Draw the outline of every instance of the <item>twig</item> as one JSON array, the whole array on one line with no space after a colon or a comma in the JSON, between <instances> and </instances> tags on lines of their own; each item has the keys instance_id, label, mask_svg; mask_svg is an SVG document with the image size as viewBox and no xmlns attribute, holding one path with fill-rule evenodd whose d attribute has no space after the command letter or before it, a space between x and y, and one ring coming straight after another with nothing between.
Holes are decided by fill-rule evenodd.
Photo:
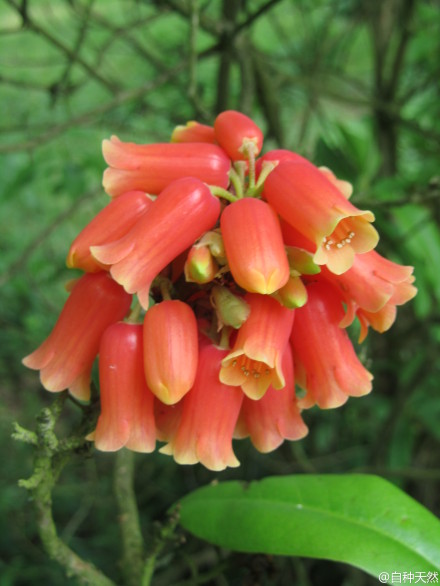
<instances>
[{"instance_id":1,"label":"twig","mask_svg":"<svg viewBox=\"0 0 440 586\"><path fill-rule=\"evenodd\" d=\"M66 67L59 81L54 83L51 87L51 91L54 103L55 102L61 91L66 88L69 80L70 73L73 67L78 60L81 48L86 38L86 35L89 24L89 18L94 0L89 0L84 12L83 19L81 23L75 45L72 51L72 56L68 60Z\"/></svg>"},{"instance_id":2,"label":"twig","mask_svg":"<svg viewBox=\"0 0 440 586\"><path fill-rule=\"evenodd\" d=\"M179 521L179 510L177 506L170 515L168 522L163 525L157 538L152 550L147 557L145 562L141 586L150 586L154 571L155 566L157 559L168 541L174 538L174 534Z\"/></svg>"},{"instance_id":3,"label":"twig","mask_svg":"<svg viewBox=\"0 0 440 586\"><path fill-rule=\"evenodd\" d=\"M60 224L67 218L83 203L100 192L102 190L98 188L90 191L74 201L66 210L64 210L56 216L49 226L45 227L26 247L17 259L8 266L0 279L0 286L7 282L12 275L26 264L29 258Z\"/></svg>"},{"instance_id":4,"label":"twig","mask_svg":"<svg viewBox=\"0 0 440 586\"><path fill-rule=\"evenodd\" d=\"M172 68L154 80L140 86L134 89L123 91L116 95L114 99L67 121L54 126L37 137L24 142L0 146L0 153L5 153L16 152L33 149L39 147L48 142L72 127L78 127L89 123L99 116L127 102L138 98L164 84L185 68L187 64L185 61Z\"/></svg>"},{"instance_id":5,"label":"twig","mask_svg":"<svg viewBox=\"0 0 440 586\"><path fill-rule=\"evenodd\" d=\"M26 26L31 30L39 34L49 42L63 52L70 60L75 61L92 77L112 93L117 92L117 85L107 80L81 57L79 55L75 55L75 51L71 49L42 26L37 23L27 14ZM20 7L12 0L6 0L9 5L13 7L16 11L20 13Z\"/></svg>"}]
</instances>

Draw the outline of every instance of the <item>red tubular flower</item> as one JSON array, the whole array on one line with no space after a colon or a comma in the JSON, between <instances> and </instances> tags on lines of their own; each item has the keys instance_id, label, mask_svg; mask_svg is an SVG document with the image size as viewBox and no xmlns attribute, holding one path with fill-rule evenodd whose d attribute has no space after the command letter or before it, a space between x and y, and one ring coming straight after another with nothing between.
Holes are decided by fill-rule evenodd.
<instances>
[{"instance_id":1,"label":"red tubular flower","mask_svg":"<svg viewBox=\"0 0 440 586\"><path fill-rule=\"evenodd\" d=\"M295 365L296 382L308 393L299 402L300 407L309 407L315 404L322 408L335 408L345 403L349 396L363 396L371 391L372 376L359 361L346 331L338 326L344 314L341 298L331 286L324 282L315 282L307 286L308 300L305 306L295 311L295 321L292 329L291 340Z\"/></svg>"},{"instance_id":2,"label":"red tubular flower","mask_svg":"<svg viewBox=\"0 0 440 586\"><path fill-rule=\"evenodd\" d=\"M176 126L172 134L171 141L173 143L210 143L214 144L216 142L214 128L210 126L199 123L195 121L190 121L183 125Z\"/></svg>"},{"instance_id":3,"label":"red tubular flower","mask_svg":"<svg viewBox=\"0 0 440 586\"><path fill-rule=\"evenodd\" d=\"M183 407L180 421L177 430L167 445L160 449L162 453L173 455L176 462L182 464L193 464L199 462L209 469L217 471L230 467L237 467L239 463L232 450L232 437L239 413L243 398L241 391L221 383L218 376L221 361L228 353L204 342L200 351L199 364L196 379L193 387L183 400Z\"/></svg>"},{"instance_id":4,"label":"red tubular flower","mask_svg":"<svg viewBox=\"0 0 440 586\"><path fill-rule=\"evenodd\" d=\"M123 237L132 228L153 202L144 192L136 191L130 191L113 200L102 210L92 220L79 234L72 243L68 254L66 263L69 268L77 268L89 272L98 272L108 267L95 259L91 254L90 249L91 245L99 245L114 241Z\"/></svg>"},{"instance_id":5,"label":"red tubular flower","mask_svg":"<svg viewBox=\"0 0 440 586\"><path fill-rule=\"evenodd\" d=\"M391 328L396 318L397 311L395 305L391 304L387 304L376 312L369 312L359 307L356 312L361 328L359 338L359 343L363 342L367 335L369 326L380 333L384 332Z\"/></svg>"},{"instance_id":6,"label":"red tubular flower","mask_svg":"<svg viewBox=\"0 0 440 586\"><path fill-rule=\"evenodd\" d=\"M276 166L284 162L294 162L306 164L313 166L313 164L305 158L298 154L288 150L284 149L276 149L268 152L263 155L257 159L256 164L256 173L257 177L259 176L263 166L263 162L272 163Z\"/></svg>"},{"instance_id":7,"label":"red tubular flower","mask_svg":"<svg viewBox=\"0 0 440 586\"><path fill-rule=\"evenodd\" d=\"M193 385L196 374L198 359L198 335L196 318L191 308L180 300L167 300L153 306L146 312L144 320L144 360L145 376L149 387L159 400L168 405L177 403L189 390Z\"/></svg>"},{"instance_id":8,"label":"red tubular flower","mask_svg":"<svg viewBox=\"0 0 440 586\"><path fill-rule=\"evenodd\" d=\"M324 269L322 275L340 290L347 308L347 312L339 326L346 327L352 323L358 310L362 310L365 315L375 314L386 306L394 307L394 310L388 310L381 313L377 320L373 317L371 322L376 323L380 332L389 329L394 321L395 315L395 306L404 304L415 296L418 290L414 287L413 267L400 265L383 257L375 251L371 251L365 254L357 256L352 267L345 273L337 277L328 271ZM364 329L362 329L360 342L364 339Z\"/></svg>"},{"instance_id":9,"label":"red tubular flower","mask_svg":"<svg viewBox=\"0 0 440 586\"><path fill-rule=\"evenodd\" d=\"M169 442L177 431L181 418L183 407L183 400L173 405L166 405L156 398L154 399L154 410L156 426L157 439L162 442Z\"/></svg>"},{"instance_id":10,"label":"red tubular flower","mask_svg":"<svg viewBox=\"0 0 440 586\"><path fill-rule=\"evenodd\" d=\"M371 223L374 219L372 212L359 210L348 201L340 191L325 176L320 170L313 166L299 163L286 162L277 166L266 179L264 193L267 200L286 221L315 245L314 260L316 264L326 265L331 272L340 275L351 267L356 253L360 254L372 250L378 242L378 235Z\"/></svg>"},{"instance_id":11,"label":"red tubular flower","mask_svg":"<svg viewBox=\"0 0 440 586\"><path fill-rule=\"evenodd\" d=\"M263 136L262 132L254 122L248 116L236 111L230 110L225 111L218 115L214 123L215 136L218 143L226 152L232 160L243 160L247 158L246 153L252 144L254 155L257 155L261 150L263 142Z\"/></svg>"},{"instance_id":12,"label":"red tubular flower","mask_svg":"<svg viewBox=\"0 0 440 586\"><path fill-rule=\"evenodd\" d=\"M90 396L90 372L99 347L101 336L108 326L122 319L130 309L131 297L119 285L112 280L106 272L86 274L76 282L52 332L37 350L23 359L23 364L29 368L39 370L41 383L48 391L57 392L68 388L73 395L82 400L88 400Z\"/></svg>"},{"instance_id":13,"label":"red tubular flower","mask_svg":"<svg viewBox=\"0 0 440 586\"><path fill-rule=\"evenodd\" d=\"M231 164L229 159L225 153L219 146L205 143L167 143L147 145L140 145L122 142L114 136L109 140L103 140L103 156L109 167L104 173L103 184L105 191L111 196L118 196L128 191L139 190L154 194L158 194L175 180L185 177L194 177L204 182L226 188L229 183L228 175Z\"/></svg>"},{"instance_id":14,"label":"red tubular flower","mask_svg":"<svg viewBox=\"0 0 440 586\"><path fill-rule=\"evenodd\" d=\"M288 342L294 317L294 311L281 306L276 300L270 297L256 294L247 294L244 299L250 306L250 315L244 324L238 331L236 340L231 352L222 361L222 366L220 372L220 379L223 383L233 386L240 386L245 394L252 399L256 400L260 399L271 385L276 389L282 389L285 385L285 380L282 368L282 357Z\"/></svg>"},{"instance_id":15,"label":"red tubular flower","mask_svg":"<svg viewBox=\"0 0 440 586\"><path fill-rule=\"evenodd\" d=\"M346 199L350 198L353 192L353 188L352 184L347 181L337 178L331 170L324 166L318 168L320 172L324 174L324 175L342 194Z\"/></svg>"},{"instance_id":16,"label":"red tubular flower","mask_svg":"<svg viewBox=\"0 0 440 586\"><path fill-rule=\"evenodd\" d=\"M294 371L291 350L289 344L284 352L282 365L286 383L285 388L277 390L270 386L265 395L260 400L255 401L246 397L244 398L239 420L239 437L249 436L256 449L263 453L273 451L282 444L284 440L298 440L307 435L308 429L301 417L295 394Z\"/></svg>"},{"instance_id":17,"label":"red tubular flower","mask_svg":"<svg viewBox=\"0 0 440 586\"><path fill-rule=\"evenodd\" d=\"M99 352L99 373L101 410L96 429L88 438L94 440L96 449L103 451L115 451L125 447L138 452L151 452L155 450L156 434L154 416L154 396L146 385L143 368L142 325L118 322L109 327L102 336Z\"/></svg>"},{"instance_id":18,"label":"red tubular flower","mask_svg":"<svg viewBox=\"0 0 440 586\"><path fill-rule=\"evenodd\" d=\"M196 178L185 178L173 182L160 195L147 212L130 231L126 236L116 242L91 248L92 255L102 263L112 265L111 272L114 279L130 293L138 293L140 303L147 310L149 303L149 291L152 280L175 258L190 246L206 231L214 226L220 213L220 201L212 195L208 187Z\"/></svg>"},{"instance_id":19,"label":"red tubular flower","mask_svg":"<svg viewBox=\"0 0 440 586\"><path fill-rule=\"evenodd\" d=\"M243 198L231 204L223 211L220 222L226 255L231 272L238 285L250 292L265 294L270 294L286 284L289 277L289 267L285 250L278 218L272 208L266 203L260 200L251 198Z\"/></svg>"}]
</instances>

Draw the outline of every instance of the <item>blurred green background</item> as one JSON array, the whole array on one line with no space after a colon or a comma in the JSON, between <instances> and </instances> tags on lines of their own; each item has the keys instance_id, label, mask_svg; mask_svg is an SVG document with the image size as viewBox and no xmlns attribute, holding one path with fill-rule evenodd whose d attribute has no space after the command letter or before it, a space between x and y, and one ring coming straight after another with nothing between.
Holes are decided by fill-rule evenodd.
<instances>
[{"instance_id":1,"label":"blurred green background","mask_svg":"<svg viewBox=\"0 0 440 586\"><path fill-rule=\"evenodd\" d=\"M108 200L100 185L104 170L100 141L116 133L122 140L143 143L168 141L174 126L193 119L210 124L221 109L238 109L253 117L266 134L265 150L282 147L298 152L355 184L354 205L373 210L381 237L378 251L397 262L414 266L419 295L399 311L396 324L383 337L372 331L358 352L375 377L373 393L332 412L312 410L303 415L311 433L301 443L285 444L273 454L261 456L245 441L236 446L241 468L216 474L199 467L179 467L163 455L136 456L136 486L144 535L148 539L170 505L192 489L215 479L254 479L273 474L371 472L387 477L438 515L440 511L440 186L439 165L440 143L440 3L436 0L254 0L3 0L0 4L0 150L1 156L0 273L1 481L0 586L77 584L45 555L37 535L32 504L16 481L31 474L33 448L11 440L13 420L33 430L37 413L54 399L39 386L37 374L23 368L20 359L39 345L51 329L66 297L64 283L75 274L65 268L65 257L72 238ZM242 555L220 550L188 536L184 544L169 546L160 560L153 585L217 584L314 586L323 584L350 585L377 584L377 580L346 566L322 561ZM76 456L64 470L54 494L54 514L61 537L78 553L91 560L121 584L117 558L120 539L112 487L113 455L93 453L86 458ZM59 424L59 434L66 434L78 417L74 404L67 406Z\"/></svg>"}]
</instances>

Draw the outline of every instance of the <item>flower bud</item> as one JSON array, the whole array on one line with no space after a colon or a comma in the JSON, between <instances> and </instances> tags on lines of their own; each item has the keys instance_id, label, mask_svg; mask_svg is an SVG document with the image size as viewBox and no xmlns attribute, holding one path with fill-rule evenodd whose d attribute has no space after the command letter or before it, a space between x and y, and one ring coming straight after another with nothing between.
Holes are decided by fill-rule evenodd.
<instances>
[{"instance_id":1,"label":"flower bud","mask_svg":"<svg viewBox=\"0 0 440 586\"><path fill-rule=\"evenodd\" d=\"M168 405L177 403L189 390L193 385L196 373L198 360L198 336L196 319L192 310L188 305L178 300L167 300L153 306L146 312L144 320L144 364L146 381L149 387L159 400Z\"/></svg>"},{"instance_id":2,"label":"flower bud","mask_svg":"<svg viewBox=\"0 0 440 586\"><path fill-rule=\"evenodd\" d=\"M242 160L247 158L247 151L252 147L254 155L258 155L261 150L263 142L263 136L262 132L254 122L248 116L236 111L231 110L220 113L217 117L214 124L215 136L218 143L226 152L232 160Z\"/></svg>"},{"instance_id":3,"label":"flower bud","mask_svg":"<svg viewBox=\"0 0 440 586\"><path fill-rule=\"evenodd\" d=\"M299 276L291 276L285 285L272 295L280 303L285 307L289 309L293 309L301 307L307 302L307 289Z\"/></svg>"},{"instance_id":4,"label":"flower bud","mask_svg":"<svg viewBox=\"0 0 440 586\"><path fill-rule=\"evenodd\" d=\"M213 257L221 264L226 264L226 254L225 252L223 238L219 230L213 230L205 233L199 241L198 245L208 246Z\"/></svg>"},{"instance_id":5,"label":"flower bud","mask_svg":"<svg viewBox=\"0 0 440 586\"><path fill-rule=\"evenodd\" d=\"M227 206L221 216L220 223L228 262L232 275L239 286L250 292L265 294L271 294L284 285L289 277L289 268L278 218L271 206L261 200L250 198L243 198Z\"/></svg>"},{"instance_id":6,"label":"flower bud","mask_svg":"<svg viewBox=\"0 0 440 586\"><path fill-rule=\"evenodd\" d=\"M247 319L250 313L250 308L244 299L235 295L228 289L226 287L214 286L212 290L212 300L217 316L219 325L219 329L223 326L230 326L235 329L239 329Z\"/></svg>"},{"instance_id":7,"label":"flower bud","mask_svg":"<svg viewBox=\"0 0 440 586\"><path fill-rule=\"evenodd\" d=\"M313 260L313 255L306 250L293 246L286 246L286 251L290 269L290 276L299 276L304 274L313 275L320 273L321 269Z\"/></svg>"},{"instance_id":8,"label":"flower bud","mask_svg":"<svg viewBox=\"0 0 440 586\"><path fill-rule=\"evenodd\" d=\"M219 268L212 255L209 248L205 246L194 245L190 250L184 266L184 271L186 282L194 282L200 284L204 284L212 281L215 277Z\"/></svg>"}]
</instances>

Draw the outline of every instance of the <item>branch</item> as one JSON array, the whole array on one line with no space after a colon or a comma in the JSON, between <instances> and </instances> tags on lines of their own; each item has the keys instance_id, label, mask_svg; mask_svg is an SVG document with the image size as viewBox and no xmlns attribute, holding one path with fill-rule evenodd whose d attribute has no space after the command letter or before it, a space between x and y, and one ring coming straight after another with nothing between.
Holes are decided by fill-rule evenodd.
<instances>
[{"instance_id":1,"label":"branch","mask_svg":"<svg viewBox=\"0 0 440 586\"><path fill-rule=\"evenodd\" d=\"M257 10L249 16L247 20L234 28L231 35L235 36L243 30L248 27L252 25L254 21L260 17L274 6L280 2L280 0L269 0L266 4L262 6Z\"/></svg>"},{"instance_id":2,"label":"branch","mask_svg":"<svg viewBox=\"0 0 440 586\"><path fill-rule=\"evenodd\" d=\"M26 264L29 258L38 248L63 221L70 216L72 212L78 208L83 203L90 198L98 194L101 190L99 187L86 193L74 201L71 206L57 215L49 226L45 227L43 231L34 238L25 248L18 258L7 267L0 279L0 286L7 282L12 275Z\"/></svg>"},{"instance_id":3,"label":"branch","mask_svg":"<svg viewBox=\"0 0 440 586\"><path fill-rule=\"evenodd\" d=\"M144 544L139 521L139 516L133 484L134 468L134 453L128 450L122 449L116 453L114 473L114 491L119 511L119 516L118 518L122 536L122 567L126 582L128 586L140 586L143 570L143 554Z\"/></svg>"},{"instance_id":4,"label":"branch","mask_svg":"<svg viewBox=\"0 0 440 586\"><path fill-rule=\"evenodd\" d=\"M39 34L61 51L72 61L76 61L88 74L112 93L117 92L117 87L114 83L110 82L101 76L99 72L98 72L81 57L75 54L75 51L71 49L61 41L54 36L47 30L33 20L27 12L26 15L26 26L31 30ZM6 0L8 4L14 8L19 14L21 9L14 0Z\"/></svg>"},{"instance_id":5,"label":"branch","mask_svg":"<svg viewBox=\"0 0 440 586\"><path fill-rule=\"evenodd\" d=\"M37 148L55 138L70 128L85 125L89 123L99 116L125 103L138 98L162 85L174 77L178 73L186 67L186 61L176 66L158 77L154 80L134 89L124 91L117 94L114 99L76 117L72 118L67 121L54 126L37 137L23 142L0 146L0 154L3 153L17 152Z\"/></svg>"},{"instance_id":6,"label":"branch","mask_svg":"<svg viewBox=\"0 0 440 586\"><path fill-rule=\"evenodd\" d=\"M390 73L390 78L387 82L388 95L392 97L395 95L404 60L405 53L408 46L408 43L411 37L411 32L409 24L414 11L415 4L415 0L405 0L403 7L402 21L403 20L402 32L400 36L399 43L394 58Z\"/></svg>"},{"instance_id":7,"label":"branch","mask_svg":"<svg viewBox=\"0 0 440 586\"><path fill-rule=\"evenodd\" d=\"M175 539L175 533L179 520L179 508L175 507L165 524L161 526L160 530L152 550L147 557L145 562L141 585L142 586L150 586L154 571L155 566L157 559L169 540Z\"/></svg>"},{"instance_id":8,"label":"branch","mask_svg":"<svg viewBox=\"0 0 440 586\"><path fill-rule=\"evenodd\" d=\"M200 23L203 29L214 36L220 35L223 31L223 23L210 18L202 14L200 16ZM165 5L186 18L187 20L191 15L191 8L186 3L179 0L162 0L161 5Z\"/></svg>"},{"instance_id":9,"label":"branch","mask_svg":"<svg viewBox=\"0 0 440 586\"><path fill-rule=\"evenodd\" d=\"M89 0L84 12L83 19L80 26L74 48L72 53L72 57L67 61L66 67L59 81L52 84L50 89L54 102L55 102L61 91L67 87L67 83L69 79L70 73L73 67L79 58L79 53L86 38L87 29L89 25L89 18L94 0Z\"/></svg>"},{"instance_id":10,"label":"branch","mask_svg":"<svg viewBox=\"0 0 440 586\"><path fill-rule=\"evenodd\" d=\"M67 576L76 578L79 584L86 586L116 586L113 581L100 572L94 565L82 559L62 541L58 535L52 512L52 491L62 469L72 452L66 452L60 444L54 430L55 426L67 397L67 393L62 393L55 400L49 408L44 408L37 419L37 427L35 436L37 440L36 447L35 462L33 475L29 479L19 481L19 486L25 488L31 493L36 512L38 531L45 550L51 559L57 562L65 569ZM76 435L82 439L81 443L86 444L83 431L84 427L88 425L89 416L94 408L90 408ZM20 429L17 439L32 439L32 432L22 433L27 430Z\"/></svg>"}]
</instances>

